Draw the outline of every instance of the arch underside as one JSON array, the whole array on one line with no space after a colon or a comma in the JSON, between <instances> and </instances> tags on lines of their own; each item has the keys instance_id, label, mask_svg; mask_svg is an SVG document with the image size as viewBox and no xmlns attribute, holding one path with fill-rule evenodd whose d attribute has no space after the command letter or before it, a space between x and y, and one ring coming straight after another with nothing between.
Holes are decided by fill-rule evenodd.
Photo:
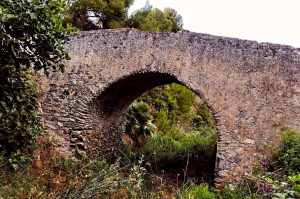
<instances>
[{"instance_id":1,"label":"arch underside","mask_svg":"<svg viewBox=\"0 0 300 199\"><path fill-rule=\"evenodd\" d=\"M119 80L109 86L95 101L97 107L101 113L105 114L106 117L112 115L116 112L120 112L127 108L132 102L142 94L147 91L155 87L167 84L176 83L180 83L176 78L170 75L156 72L155 73L151 72L151 73L134 74L128 77Z\"/></svg>"}]
</instances>

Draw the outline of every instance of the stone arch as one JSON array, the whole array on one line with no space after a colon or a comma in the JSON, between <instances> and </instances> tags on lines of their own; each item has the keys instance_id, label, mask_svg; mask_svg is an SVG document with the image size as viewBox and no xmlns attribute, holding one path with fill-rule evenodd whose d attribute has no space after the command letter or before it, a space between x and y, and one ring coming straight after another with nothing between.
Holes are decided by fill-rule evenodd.
<instances>
[{"instance_id":1,"label":"stone arch","mask_svg":"<svg viewBox=\"0 0 300 199\"><path fill-rule=\"evenodd\" d=\"M120 110L135 96L143 90L138 91L118 106L118 101L112 104L111 111L102 105L108 102L112 99L118 98L118 87L135 82L134 77L152 75L164 75L168 81L178 81L188 87L201 97L211 109L218 122L219 141L217 155L218 162L216 184L240 180L245 172L250 172L253 165L257 163L264 162L268 159L267 145L279 143L279 130L273 127L273 122L279 122L300 130L300 50L291 47L208 35L184 31L179 33L164 33L160 34L145 32L129 29L110 30L83 32L72 39L66 47L69 52L71 60L65 62L65 74L51 74L49 79L41 77L41 82L44 92L42 106L46 126L57 138L57 148L61 151L70 155L74 155L74 151L89 151L101 155L109 150L114 151L118 146L117 142L120 138L117 133L109 134L115 127L102 128L98 121L105 121L106 117L100 117ZM143 82L143 88L147 89L147 82ZM157 84L165 83L158 80Z\"/></svg>"},{"instance_id":2,"label":"stone arch","mask_svg":"<svg viewBox=\"0 0 300 199\"><path fill-rule=\"evenodd\" d=\"M175 76L171 74L156 72L144 72L140 73L136 73L125 76L115 81L110 83L106 88L99 92L99 96L94 99L91 106L92 106L95 114L96 120L95 118L94 123L99 125L94 129L98 129L94 132L109 137L114 140L111 145L106 145L107 148L103 147L98 148L102 145L98 139L93 149L96 152L101 149L103 154L111 154L111 147L116 148L121 148L122 144L120 133L124 132L124 124L125 115L130 104L136 99L144 93L149 90L158 86L166 85L167 84L176 83L186 87L191 90L209 107L210 111L214 118L218 128L218 120L215 116L213 109L206 102L202 92L199 91L199 89L189 87L185 82L181 81ZM215 174L218 170L217 158L215 160ZM115 134L118 136L111 136ZM97 134L93 138L97 137ZM115 152L118 154L118 151Z\"/></svg>"},{"instance_id":3,"label":"stone arch","mask_svg":"<svg viewBox=\"0 0 300 199\"><path fill-rule=\"evenodd\" d=\"M179 80L179 79L171 74L156 72L145 72L141 73L135 73L117 80L115 82L111 83L109 87L105 88L102 92L100 92L99 96L94 99L95 106L95 110L98 110L98 115L102 115L107 118L112 117L115 113L117 117L121 115L116 112L121 112L125 110L133 101L145 92L155 87L173 83L179 84L188 88L201 98L207 104L205 96L203 96L203 92L196 88L192 88L184 82ZM209 105L208 105L211 109L213 108ZM213 115L214 111L211 110Z\"/></svg>"}]
</instances>

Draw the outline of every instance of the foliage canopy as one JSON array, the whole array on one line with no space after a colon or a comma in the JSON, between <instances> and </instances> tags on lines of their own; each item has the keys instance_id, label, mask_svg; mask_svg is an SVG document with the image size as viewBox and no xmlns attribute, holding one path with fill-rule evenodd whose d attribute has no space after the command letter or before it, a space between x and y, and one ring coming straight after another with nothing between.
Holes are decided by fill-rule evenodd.
<instances>
[{"instance_id":1,"label":"foliage canopy","mask_svg":"<svg viewBox=\"0 0 300 199\"><path fill-rule=\"evenodd\" d=\"M158 9L154 9L149 5L147 5L143 8L137 11L130 16L128 16L128 11L129 7L133 4L134 0L75 0L77 1L72 1L67 15L67 22L69 22L81 30L95 30L103 28L104 29L123 28L125 27L134 28L147 31L158 32L177 32L181 30L183 25L182 19L180 15L173 9L167 8L162 11Z\"/></svg>"},{"instance_id":2,"label":"foliage canopy","mask_svg":"<svg viewBox=\"0 0 300 199\"><path fill-rule=\"evenodd\" d=\"M155 8L154 10L151 6L147 5L145 7L137 11L129 18L128 25L130 27L136 28L142 30L156 32L177 32L181 30L182 30L183 23L182 18L174 9L170 8L165 8L164 11L160 11L162 10Z\"/></svg>"},{"instance_id":3,"label":"foliage canopy","mask_svg":"<svg viewBox=\"0 0 300 199\"><path fill-rule=\"evenodd\" d=\"M134 0L79 0L72 2L70 7L68 11L68 16L67 21L71 22L75 26L81 30L94 30L102 28L107 29L118 28L125 27L125 23L127 18L127 13L128 9L132 4Z\"/></svg>"},{"instance_id":4,"label":"foliage canopy","mask_svg":"<svg viewBox=\"0 0 300 199\"><path fill-rule=\"evenodd\" d=\"M63 69L63 65L58 63L63 59L67 59L68 55L64 49L64 45L68 40L68 34L73 30L69 27L65 28L64 23L64 14L67 8L66 4L64 0L37 0L29 1L23 0L19 1L5 0L0 1L0 50L1 48L0 61L1 65L10 65L18 68L21 66L32 67L36 70L44 69L46 74L52 69L54 70Z\"/></svg>"}]
</instances>

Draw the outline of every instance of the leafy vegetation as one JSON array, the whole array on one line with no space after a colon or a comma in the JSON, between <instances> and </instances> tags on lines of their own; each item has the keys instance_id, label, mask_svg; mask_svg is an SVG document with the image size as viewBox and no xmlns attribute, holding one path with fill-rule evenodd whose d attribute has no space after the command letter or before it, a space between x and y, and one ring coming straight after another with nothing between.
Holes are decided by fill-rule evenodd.
<instances>
[{"instance_id":1,"label":"leafy vegetation","mask_svg":"<svg viewBox=\"0 0 300 199\"><path fill-rule=\"evenodd\" d=\"M129 6L133 4L133 0L77 0L72 2L68 11L68 16L66 20L81 30L95 30L103 28L106 29L121 28L126 26L126 21L128 17L128 13L127 13Z\"/></svg>"},{"instance_id":2,"label":"leafy vegetation","mask_svg":"<svg viewBox=\"0 0 300 199\"><path fill-rule=\"evenodd\" d=\"M188 155L196 155L201 154L205 160L205 158L210 158L214 155L216 142L216 136L217 136L216 132L212 133L208 133L204 131L199 133L198 131L186 133L177 130L173 130L165 134L157 133L150 137L147 137L145 143L137 150L135 150L138 157L143 155L146 157L145 161L153 163L158 163L164 160L170 160L174 159L178 160Z\"/></svg>"},{"instance_id":3,"label":"leafy vegetation","mask_svg":"<svg viewBox=\"0 0 300 199\"><path fill-rule=\"evenodd\" d=\"M206 184L195 185L192 181L181 184L177 184L169 186L164 180L148 171L143 167L143 158L135 163L124 163L120 159L113 164L109 164L103 160L99 159L78 159L76 160L66 159L58 155L53 148L52 139L44 136L37 139L39 140L35 158L29 163L23 165L22 169L15 171L10 170L4 165L0 165L0 198L105 198L147 198L151 199L160 198L173 198L184 199L188 198L215 199L257 199L270 198L275 199L300 198L300 173L289 176L277 171L267 172L262 172L256 175L248 175L244 185L229 185L222 190L216 190ZM290 142L286 140L282 153L283 157L286 153L283 151L291 148ZM294 132L292 136L300 136Z\"/></svg>"},{"instance_id":4,"label":"leafy vegetation","mask_svg":"<svg viewBox=\"0 0 300 199\"><path fill-rule=\"evenodd\" d=\"M167 187L166 183L162 181L154 186L153 181L158 181L160 178L146 171L143 165L143 159L139 159L136 163L124 163L120 159L113 164L109 164L101 159L67 159L60 156L55 151L52 144L52 138L44 135L38 139L38 147L33 160L23 165L22 169L16 171L12 171L4 165L0 165L0 194L0 198L75 198L151 198L186 198L181 194L185 192L185 186L181 187ZM188 190L193 190L187 186Z\"/></svg>"},{"instance_id":5,"label":"leafy vegetation","mask_svg":"<svg viewBox=\"0 0 300 199\"><path fill-rule=\"evenodd\" d=\"M274 199L285 198L300 198L300 182L299 163L300 157L299 150L299 146L300 134L290 128L282 128L282 134L283 148L274 154L273 159L270 161L269 166L267 171L263 171L257 172L253 175L246 175L247 180L248 188L251 192L249 193L254 193L260 197L270 198Z\"/></svg>"},{"instance_id":6,"label":"leafy vegetation","mask_svg":"<svg viewBox=\"0 0 300 199\"><path fill-rule=\"evenodd\" d=\"M142 101L146 103L150 106L151 114L154 118L154 122L158 129L157 131L166 132L176 126L179 128L186 128L185 124L191 127L192 118L196 117L195 113L191 112L192 107L195 102L196 96L192 91L185 87L177 84L171 84L155 88L147 92L139 98L138 97L137 101Z\"/></svg>"},{"instance_id":7,"label":"leafy vegetation","mask_svg":"<svg viewBox=\"0 0 300 199\"><path fill-rule=\"evenodd\" d=\"M152 122L153 117L152 116L149 111L149 105L143 102L138 102L136 101L131 104L127 114L126 121L126 130L125 130L127 134L130 138L131 140L131 144L136 145L138 145L142 143L147 135L151 135L155 132L156 128L156 127Z\"/></svg>"},{"instance_id":8,"label":"leafy vegetation","mask_svg":"<svg viewBox=\"0 0 300 199\"><path fill-rule=\"evenodd\" d=\"M205 199L215 199L215 193L210 190L209 189L208 185L204 184L199 184L201 185L191 187L182 191L183 193L180 194L181 198L185 198L198 199L198 198Z\"/></svg>"},{"instance_id":9,"label":"leafy vegetation","mask_svg":"<svg viewBox=\"0 0 300 199\"><path fill-rule=\"evenodd\" d=\"M46 140L45 135L39 142L38 151L31 164L23 164L23 170L13 171L2 165L0 175L0 198L83 198L93 198L102 195L107 195L107 198L111 198L109 195L113 194L114 198L120 196L118 192L120 190L127 194L138 186L136 173L131 173L131 171L125 167L123 169L129 172L129 173L126 179L121 172L120 163L118 162L111 165L102 160L94 160L86 159L76 160L66 159L56 154L53 148L51 139Z\"/></svg>"},{"instance_id":10,"label":"leafy vegetation","mask_svg":"<svg viewBox=\"0 0 300 199\"><path fill-rule=\"evenodd\" d=\"M127 139L125 140L126 146L126 154L133 161L143 157L148 170L153 170L157 172L162 169L171 170L174 180L178 180L176 174L184 177L183 181L194 176L198 179L204 178L210 182L212 182L216 148L217 138L217 133L213 119L207 107L192 91L185 87L177 84L171 84L155 88L147 92L135 101L130 107L127 116L127 126L135 126L135 128L127 128L124 134ZM146 127L152 130L149 134L141 133L149 123L152 128ZM129 125L133 120L130 118L135 118L133 125Z\"/></svg>"},{"instance_id":11,"label":"leafy vegetation","mask_svg":"<svg viewBox=\"0 0 300 199\"><path fill-rule=\"evenodd\" d=\"M63 46L68 40L69 33L73 29L68 26L67 28L63 25L64 21L64 14L67 8L64 0L49 0L21 1L2 0L0 3L0 20L1 55L0 53L1 66L12 66L18 69L22 66L29 68L31 67L36 70L41 70L42 68L47 75L50 70L63 70L63 66L60 61L69 58Z\"/></svg>"},{"instance_id":12,"label":"leafy vegetation","mask_svg":"<svg viewBox=\"0 0 300 199\"><path fill-rule=\"evenodd\" d=\"M11 163L14 169L17 169L19 162L22 164L22 159L25 160L21 152L25 152L31 149L34 142L34 138L40 133L42 132L42 128L40 124L40 116L38 112L38 99L36 87L29 82L29 75L26 68L22 66L18 69L12 66L7 65L3 65L0 69L0 119L1 126L0 127L0 151L2 156L10 157Z\"/></svg>"},{"instance_id":13,"label":"leafy vegetation","mask_svg":"<svg viewBox=\"0 0 300 199\"><path fill-rule=\"evenodd\" d=\"M142 30L156 32L177 32L181 30L183 25L182 19L180 15L173 9L169 8L166 8L162 11L156 8L154 10L150 5L146 5L145 7L139 10L138 10L131 16L130 17L128 21L128 26Z\"/></svg>"},{"instance_id":14,"label":"leafy vegetation","mask_svg":"<svg viewBox=\"0 0 300 199\"><path fill-rule=\"evenodd\" d=\"M27 159L25 154L31 151L35 136L42 132L42 128L40 122L37 87L34 84L34 78L30 76L30 67L37 71L42 69L46 75L51 71L63 71L63 66L60 61L69 57L62 46L67 42L71 28L63 26L63 14L66 9L65 1L51 0L19 1L3 0L0 3L0 89L0 151L2 158L9 158L9 162L15 169Z\"/></svg>"},{"instance_id":15,"label":"leafy vegetation","mask_svg":"<svg viewBox=\"0 0 300 199\"><path fill-rule=\"evenodd\" d=\"M283 145L283 149L281 150L276 154L275 155L273 160L270 165L270 169L272 170L276 170L282 168L286 175L293 175L299 173L300 173L300 135L292 129L290 128L284 128L282 134Z\"/></svg>"},{"instance_id":16,"label":"leafy vegetation","mask_svg":"<svg viewBox=\"0 0 300 199\"><path fill-rule=\"evenodd\" d=\"M167 8L163 11L158 9L154 9L149 5L147 5L143 8L134 12L133 16L128 16L128 11L129 7L133 4L134 0L77 0L71 1L66 20L67 22L72 24L81 30L87 30L108 29L129 27L130 28L136 28L142 30L156 32L177 32L181 30L183 25L182 19L180 15L173 9Z\"/></svg>"}]
</instances>

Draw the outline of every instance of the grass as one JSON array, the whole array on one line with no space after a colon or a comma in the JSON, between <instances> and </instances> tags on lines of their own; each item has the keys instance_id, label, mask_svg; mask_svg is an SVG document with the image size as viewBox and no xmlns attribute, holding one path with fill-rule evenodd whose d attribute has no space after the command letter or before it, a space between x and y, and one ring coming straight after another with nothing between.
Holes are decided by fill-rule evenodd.
<instances>
[{"instance_id":1,"label":"grass","mask_svg":"<svg viewBox=\"0 0 300 199\"><path fill-rule=\"evenodd\" d=\"M109 164L105 161L100 159L68 159L61 157L54 151L50 140L46 139L39 143L36 154L32 160L15 171L1 162L0 173L0 198L25 198L59 198L106 198L112 199L127 198L138 199L143 198L156 199L160 198L197 199L257 199L270 198L274 199L287 198L300 198L300 175L297 165L299 155L298 151L300 134L286 127L283 131L283 148L274 158L272 163L276 161L276 170L271 170L267 172L257 172L257 175L247 175L244 184L228 185L222 190L218 191L206 184L195 184L191 181L187 181L182 184L171 184L165 179L150 172L144 168L144 160L140 159L136 162L124 162L120 159L113 164ZM168 133L166 138L158 137L159 138L152 137L150 142L153 147L160 148L169 140L165 151L156 151L172 156L174 147L178 150L194 152L203 146L208 146L214 136L208 139L209 136L196 132L184 133L176 131ZM207 140L200 139L201 136L207 137Z\"/></svg>"},{"instance_id":2,"label":"grass","mask_svg":"<svg viewBox=\"0 0 300 199\"><path fill-rule=\"evenodd\" d=\"M211 133L207 133L207 131L193 131L186 133L184 133L178 130L174 129L173 130L163 134L161 133L157 133L152 136L147 137L144 144L137 150L135 155L139 156L143 155L146 157L146 161L149 162L154 163L154 161L158 163L163 160L177 158L185 154L196 154L200 153L204 156L208 157L214 154L215 146L216 148L217 133L211 127Z\"/></svg>"},{"instance_id":3,"label":"grass","mask_svg":"<svg viewBox=\"0 0 300 199\"><path fill-rule=\"evenodd\" d=\"M197 186L193 186L186 189L184 189L178 194L180 198L184 198L197 199L199 198L204 199L215 199L215 193L209 189L208 185L204 184L201 184Z\"/></svg>"}]
</instances>

